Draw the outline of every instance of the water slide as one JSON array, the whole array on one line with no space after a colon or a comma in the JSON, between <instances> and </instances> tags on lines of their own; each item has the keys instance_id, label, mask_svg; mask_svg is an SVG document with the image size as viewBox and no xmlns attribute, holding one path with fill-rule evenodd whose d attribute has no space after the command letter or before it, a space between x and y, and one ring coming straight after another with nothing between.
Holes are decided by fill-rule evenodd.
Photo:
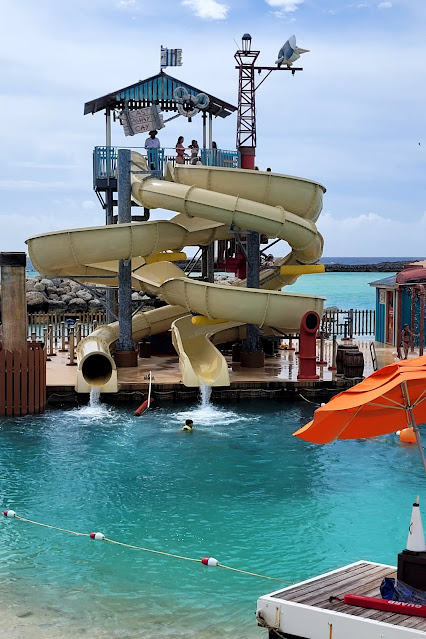
<instances>
[{"instance_id":1,"label":"water slide","mask_svg":"<svg viewBox=\"0 0 426 639\"><path fill-rule=\"evenodd\" d=\"M118 260L132 259L132 288L161 297L169 305L132 317L133 339L139 340L171 329L173 342L178 354L183 383L187 386L199 386L200 380L210 385L225 386L230 384L227 362L214 344L242 339L246 323L256 324L267 334L277 330L285 333L298 332L302 315L310 310L322 314L324 297L281 292L282 287L295 281L298 275L281 273L279 268L262 270L260 276L260 289L248 289L244 280L231 286L201 282L187 277L173 261L173 252L180 251L186 246L201 246L220 239L230 239L229 230L257 231L270 237L285 240L292 249L287 256L275 261L275 267L315 264L321 256L323 241L314 224L321 212L324 187L306 179L265 172L201 166L168 166L165 180L158 179L149 174L144 156L132 152L132 166L139 173L132 173L132 198L144 207L165 209L179 213L171 219L60 231L35 236L27 240L31 261L39 272L47 276L76 277L92 283L118 285ZM116 367L111 352L118 337L119 328L117 322L99 328L79 343L77 351L78 368L76 390L87 393L93 385L100 387L101 392L118 392Z\"/></svg>"}]
</instances>

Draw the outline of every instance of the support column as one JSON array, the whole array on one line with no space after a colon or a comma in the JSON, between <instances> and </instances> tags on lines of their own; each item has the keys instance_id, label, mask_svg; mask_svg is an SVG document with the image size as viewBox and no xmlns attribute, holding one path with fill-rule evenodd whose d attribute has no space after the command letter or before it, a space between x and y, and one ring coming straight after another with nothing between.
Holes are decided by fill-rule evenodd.
<instances>
[{"instance_id":1,"label":"support column","mask_svg":"<svg viewBox=\"0 0 426 639\"><path fill-rule=\"evenodd\" d=\"M416 287L412 286L411 288L410 286L411 294L411 329L414 334L415 332L415 328L416 306ZM410 351L413 352L414 350L415 340L414 335L410 335Z\"/></svg>"},{"instance_id":2,"label":"support column","mask_svg":"<svg viewBox=\"0 0 426 639\"><path fill-rule=\"evenodd\" d=\"M209 113L209 149L213 148L212 147L212 113Z\"/></svg>"},{"instance_id":3,"label":"support column","mask_svg":"<svg viewBox=\"0 0 426 639\"><path fill-rule=\"evenodd\" d=\"M205 112L205 111L202 112L203 128L203 149L206 149L206 120L207 116Z\"/></svg>"},{"instance_id":4,"label":"support column","mask_svg":"<svg viewBox=\"0 0 426 639\"><path fill-rule=\"evenodd\" d=\"M117 292L115 289L107 288L106 293L106 319L107 325L115 321L118 310L117 305ZM112 189L108 188L105 192L105 205L106 221L106 225L113 225L113 201L114 193Z\"/></svg>"},{"instance_id":5,"label":"support column","mask_svg":"<svg viewBox=\"0 0 426 639\"><path fill-rule=\"evenodd\" d=\"M207 279L207 247L203 246L201 250L201 276L204 281L208 280Z\"/></svg>"},{"instance_id":6,"label":"support column","mask_svg":"<svg viewBox=\"0 0 426 639\"><path fill-rule=\"evenodd\" d=\"M119 304L119 336L116 346L115 359L117 367L124 367L137 366L137 353L132 336L132 286L131 255L127 259L119 260L119 290L118 294ZM130 150L126 149L119 149L118 154L118 220L119 224L131 223L131 191L130 168Z\"/></svg>"},{"instance_id":7,"label":"support column","mask_svg":"<svg viewBox=\"0 0 426 639\"><path fill-rule=\"evenodd\" d=\"M241 154L241 168L244 169L255 170L255 148L251 147L241 147L237 150L239 150Z\"/></svg>"},{"instance_id":8,"label":"support column","mask_svg":"<svg viewBox=\"0 0 426 639\"><path fill-rule=\"evenodd\" d=\"M260 331L258 325L246 324L246 338L244 348L241 352L241 367L260 368L264 366L264 353L261 347L260 338ZM260 234L250 230L247 234L247 256L248 260L247 267L247 287L252 288L259 288L260 284L259 266L260 264Z\"/></svg>"},{"instance_id":9,"label":"support column","mask_svg":"<svg viewBox=\"0 0 426 639\"><path fill-rule=\"evenodd\" d=\"M25 284L26 254L22 252L18 253L10 253L2 252L0 256L2 299L2 319L3 335L0 347L0 415L15 416L40 413L44 411L46 406L46 354L43 343L27 343L27 316Z\"/></svg>"},{"instance_id":10,"label":"support column","mask_svg":"<svg viewBox=\"0 0 426 639\"><path fill-rule=\"evenodd\" d=\"M27 316L25 282L26 256L25 252L13 253L2 252L0 255L2 302L2 318L3 336L2 340L4 349L13 352L27 351Z\"/></svg>"},{"instance_id":11,"label":"support column","mask_svg":"<svg viewBox=\"0 0 426 639\"><path fill-rule=\"evenodd\" d=\"M424 333L425 311L425 285L419 285L419 295L420 311L419 342L419 356L423 356L424 350Z\"/></svg>"},{"instance_id":12,"label":"support column","mask_svg":"<svg viewBox=\"0 0 426 639\"><path fill-rule=\"evenodd\" d=\"M214 242L212 242L207 246L206 255L206 259L207 265L206 271L207 281L213 283L214 281Z\"/></svg>"}]
</instances>

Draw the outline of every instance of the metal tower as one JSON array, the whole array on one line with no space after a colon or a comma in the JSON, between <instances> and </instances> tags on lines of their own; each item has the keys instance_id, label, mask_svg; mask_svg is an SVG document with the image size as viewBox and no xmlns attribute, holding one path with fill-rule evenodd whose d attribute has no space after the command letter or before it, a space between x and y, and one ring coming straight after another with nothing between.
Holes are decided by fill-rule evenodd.
<instances>
[{"instance_id":1,"label":"metal tower","mask_svg":"<svg viewBox=\"0 0 426 639\"><path fill-rule=\"evenodd\" d=\"M234 56L238 66L236 67L239 71L238 107L237 116L237 132L236 145L237 149L241 154L241 168L248 169L255 169L256 132L256 123L255 92L266 79L272 71L291 71L292 75L303 68L284 66L264 67L266 66L255 66L260 51L251 51L251 36L247 33L242 36L242 48L237 51ZM269 71L256 87L255 85L255 70L260 74L263 71Z\"/></svg>"}]
</instances>

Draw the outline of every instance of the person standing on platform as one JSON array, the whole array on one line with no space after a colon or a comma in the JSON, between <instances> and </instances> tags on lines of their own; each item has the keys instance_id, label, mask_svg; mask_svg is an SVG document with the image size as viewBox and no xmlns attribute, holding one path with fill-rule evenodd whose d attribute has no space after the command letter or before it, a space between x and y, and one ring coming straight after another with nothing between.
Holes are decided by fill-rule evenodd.
<instances>
[{"instance_id":1,"label":"person standing on platform","mask_svg":"<svg viewBox=\"0 0 426 639\"><path fill-rule=\"evenodd\" d=\"M192 140L191 146L190 144L188 148L191 150L191 165L195 165L198 163L198 159L199 147L198 143L196 140Z\"/></svg>"},{"instance_id":2,"label":"person standing on platform","mask_svg":"<svg viewBox=\"0 0 426 639\"><path fill-rule=\"evenodd\" d=\"M412 332L408 324L404 324L404 325L401 332L401 341L403 348L404 355L404 359L407 359L411 340L411 337L417 337L418 335Z\"/></svg>"},{"instance_id":3,"label":"person standing on platform","mask_svg":"<svg viewBox=\"0 0 426 639\"><path fill-rule=\"evenodd\" d=\"M175 150L176 148L176 163L179 164L184 164L185 162L185 148L183 144L184 140L184 136L179 136L176 145Z\"/></svg>"},{"instance_id":4,"label":"person standing on platform","mask_svg":"<svg viewBox=\"0 0 426 639\"><path fill-rule=\"evenodd\" d=\"M145 141L145 149L147 149L148 161L151 170L158 170L158 151L160 148L160 140L156 137L158 132L155 130L149 131L149 137Z\"/></svg>"}]
</instances>

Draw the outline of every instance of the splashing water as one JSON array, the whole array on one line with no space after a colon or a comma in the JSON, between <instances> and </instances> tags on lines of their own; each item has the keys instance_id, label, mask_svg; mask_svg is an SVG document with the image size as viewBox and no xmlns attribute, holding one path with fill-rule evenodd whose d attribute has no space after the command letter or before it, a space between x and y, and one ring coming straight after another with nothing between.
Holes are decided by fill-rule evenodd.
<instances>
[{"instance_id":1,"label":"splashing water","mask_svg":"<svg viewBox=\"0 0 426 639\"><path fill-rule=\"evenodd\" d=\"M99 387L94 386L96 387L91 387L89 405L91 409L95 409L100 406L100 391Z\"/></svg>"},{"instance_id":2,"label":"splashing water","mask_svg":"<svg viewBox=\"0 0 426 639\"><path fill-rule=\"evenodd\" d=\"M200 382L201 407L204 408L208 408L210 405L210 401L212 389L212 387L205 383L201 381Z\"/></svg>"},{"instance_id":3,"label":"splashing water","mask_svg":"<svg viewBox=\"0 0 426 639\"><path fill-rule=\"evenodd\" d=\"M99 387L91 387L89 402L86 406L80 407L74 411L75 415L79 418L87 419L92 420L97 420L105 418L110 416L111 413L110 408L101 403L100 396L100 391Z\"/></svg>"}]
</instances>

